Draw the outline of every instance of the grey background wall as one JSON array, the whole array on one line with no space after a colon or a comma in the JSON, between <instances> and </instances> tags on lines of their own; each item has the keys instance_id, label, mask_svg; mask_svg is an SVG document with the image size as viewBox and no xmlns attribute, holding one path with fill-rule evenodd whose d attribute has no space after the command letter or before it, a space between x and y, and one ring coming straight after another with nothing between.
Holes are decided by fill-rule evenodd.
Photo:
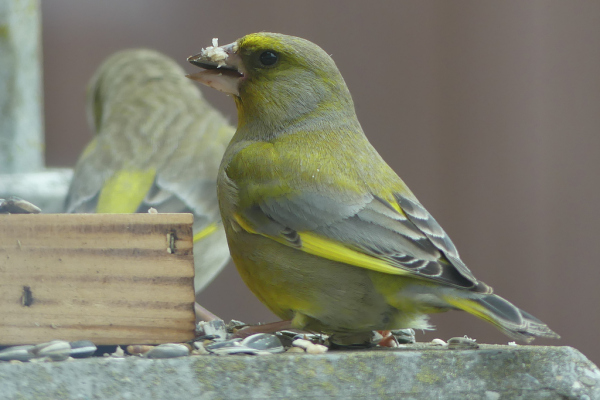
<instances>
[{"instance_id":1,"label":"grey background wall","mask_svg":"<svg viewBox=\"0 0 600 400\"><path fill-rule=\"evenodd\" d=\"M43 44L47 165L72 166L91 136L84 119L84 87L100 62L111 53L123 48L143 46L157 49L180 61L189 72L195 69L184 60L216 37L224 44L253 31L275 31L304 37L319 44L334 57L353 94L359 118L370 140L451 236L469 267L500 294L541 319L564 337L559 341L539 341L535 343L576 346L595 362L600 362L600 349L597 343L600 320L599 212L600 196L600 1L403 1L287 2L260 0L235 2L190 0L165 1L155 0L55 0L43 2ZM231 265L199 298L202 304L226 319L240 319L247 322L272 321L276 318L251 295ZM432 316L438 331L419 336L419 340L467 335L481 342L506 343L508 339L484 322L457 312ZM220 93L204 90L204 94L235 121L233 101Z\"/></svg>"}]
</instances>

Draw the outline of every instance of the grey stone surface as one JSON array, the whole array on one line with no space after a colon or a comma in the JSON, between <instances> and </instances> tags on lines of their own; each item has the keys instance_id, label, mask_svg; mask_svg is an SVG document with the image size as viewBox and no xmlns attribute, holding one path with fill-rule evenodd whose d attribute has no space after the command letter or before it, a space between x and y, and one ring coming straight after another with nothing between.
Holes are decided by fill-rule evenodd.
<instances>
[{"instance_id":1,"label":"grey stone surface","mask_svg":"<svg viewBox=\"0 0 600 400\"><path fill-rule=\"evenodd\" d=\"M40 172L28 173L0 174L0 198L7 198L11 196L16 196L28 201L41 208L43 213L58 213L63 212L64 202L73 173L72 169L48 169Z\"/></svg>"},{"instance_id":2,"label":"grey stone surface","mask_svg":"<svg viewBox=\"0 0 600 400\"><path fill-rule=\"evenodd\" d=\"M0 173L40 171L44 166L43 156L44 148L42 106L40 10L39 0L0 0Z\"/></svg>"},{"instance_id":3,"label":"grey stone surface","mask_svg":"<svg viewBox=\"0 0 600 400\"><path fill-rule=\"evenodd\" d=\"M600 370L575 349L568 347L506 346L481 345L478 350L450 350L424 345L410 345L403 349L335 352L319 355L289 353L264 356L193 356L174 359L153 360L134 357L120 358L99 358L47 363L0 364L0 399L276 399L490 399L600 399Z\"/></svg>"}]
</instances>

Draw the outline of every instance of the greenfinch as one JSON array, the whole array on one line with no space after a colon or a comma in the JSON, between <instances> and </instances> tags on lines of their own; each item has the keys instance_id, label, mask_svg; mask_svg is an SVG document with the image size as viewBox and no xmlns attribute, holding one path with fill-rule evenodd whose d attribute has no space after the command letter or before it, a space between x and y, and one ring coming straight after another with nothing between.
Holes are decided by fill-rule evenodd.
<instances>
[{"instance_id":1,"label":"greenfinch","mask_svg":"<svg viewBox=\"0 0 600 400\"><path fill-rule=\"evenodd\" d=\"M318 46L301 38L271 33L258 33L245 36L233 43L219 47L215 43L187 61L204 69L188 77L233 96L238 111L238 128L223 156L218 175L218 199L231 255L242 278L256 296L280 318L291 321L291 327L343 336L373 331L406 328L428 329L428 314L450 310L463 310L491 323L512 338L528 342L536 337L559 338L546 324L492 292L492 288L477 279L463 262L450 238L369 142L358 121L350 93L332 58Z\"/></svg>"},{"instance_id":2,"label":"greenfinch","mask_svg":"<svg viewBox=\"0 0 600 400\"><path fill-rule=\"evenodd\" d=\"M65 203L65 213L146 213L151 207L161 213L184 212L194 213L194 239L195 289L197 293L207 285L229 260L229 254L217 203L216 181L219 164L226 147L235 130L220 113L208 104L194 83L185 78L183 70L171 59L155 51L144 49L134 49L118 52L111 56L100 66L90 82L87 92L87 109L88 119L95 136L83 152L76 166Z\"/></svg>"}]
</instances>

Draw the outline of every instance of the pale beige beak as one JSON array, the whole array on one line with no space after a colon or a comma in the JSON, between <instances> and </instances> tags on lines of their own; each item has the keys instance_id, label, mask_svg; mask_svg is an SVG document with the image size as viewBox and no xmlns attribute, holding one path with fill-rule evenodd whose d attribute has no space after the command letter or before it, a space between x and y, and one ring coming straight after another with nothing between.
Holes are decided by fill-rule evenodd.
<instances>
[{"instance_id":1,"label":"pale beige beak","mask_svg":"<svg viewBox=\"0 0 600 400\"><path fill-rule=\"evenodd\" d=\"M236 42L227 45L218 47L212 46L202 50L199 54L188 57L187 61L203 69L193 74L185 75L189 78L196 81L225 93L239 96L239 86L245 75L243 69L241 59L237 52L238 46Z\"/></svg>"}]
</instances>

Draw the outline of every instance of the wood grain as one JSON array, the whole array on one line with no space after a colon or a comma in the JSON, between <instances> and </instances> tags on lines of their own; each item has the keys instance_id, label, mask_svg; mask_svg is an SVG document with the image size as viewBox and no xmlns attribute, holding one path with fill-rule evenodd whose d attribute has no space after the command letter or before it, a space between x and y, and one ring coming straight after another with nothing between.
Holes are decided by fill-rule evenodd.
<instances>
[{"instance_id":1,"label":"wood grain","mask_svg":"<svg viewBox=\"0 0 600 400\"><path fill-rule=\"evenodd\" d=\"M0 345L39 343L55 339L72 340L90 339L97 345L116 344L181 342L193 339L195 319L193 308L194 298L193 279L194 275L192 235L193 216L189 214L51 214L21 215L0 215Z\"/></svg>"}]
</instances>

